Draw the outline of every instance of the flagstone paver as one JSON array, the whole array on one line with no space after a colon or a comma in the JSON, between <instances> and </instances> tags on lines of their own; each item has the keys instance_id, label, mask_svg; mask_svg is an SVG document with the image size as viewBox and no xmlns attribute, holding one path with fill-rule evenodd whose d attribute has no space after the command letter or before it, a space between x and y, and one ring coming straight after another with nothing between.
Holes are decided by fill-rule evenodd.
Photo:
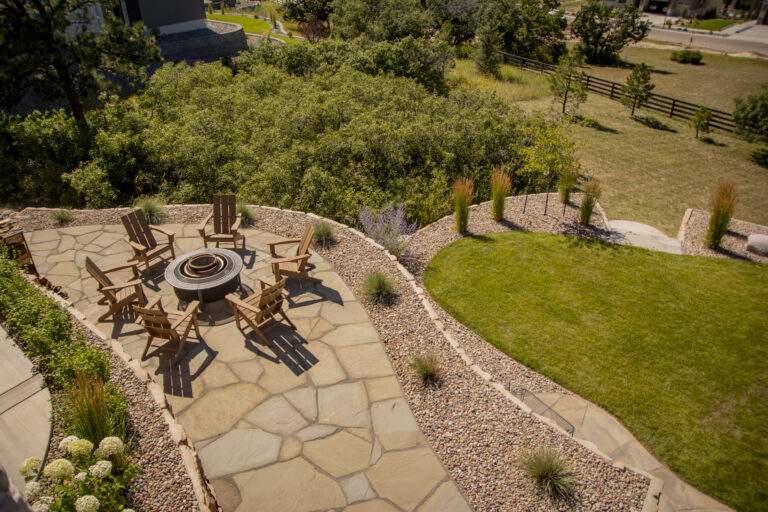
<instances>
[{"instance_id":1,"label":"flagstone paver","mask_svg":"<svg viewBox=\"0 0 768 512\"><path fill-rule=\"evenodd\" d=\"M190 339L182 359L173 365L166 354L152 354L142 363L165 392L169 404L198 451L202 464L216 491L218 501L226 512L302 512L335 510L348 512L433 511L459 512L469 510L463 498L424 439L405 400L377 334L361 304L328 263L313 254L317 275L325 282L317 287L290 283L287 314L297 326L296 332L281 324L268 329L269 346L265 346L238 330L225 304L206 306L200 314L202 340ZM30 233L28 239L39 271L54 284L62 286L78 309L105 333L120 341L127 352L139 359L147 336L130 314L103 323L96 320L104 311L96 286L83 267L87 255L103 268L124 264L131 254L120 225L71 227ZM247 228L247 249L238 251L244 259L243 285L258 290L258 279L272 280L266 243L280 238L269 233ZM165 308L177 308L178 301L162 276L162 264L142 275L148 297L161 296ZM176 254L203 247L194 225L167 224L162 227L176 233ZM115 280L131 279L130 271L113 273Z\"/></svg>"}]
</instances>

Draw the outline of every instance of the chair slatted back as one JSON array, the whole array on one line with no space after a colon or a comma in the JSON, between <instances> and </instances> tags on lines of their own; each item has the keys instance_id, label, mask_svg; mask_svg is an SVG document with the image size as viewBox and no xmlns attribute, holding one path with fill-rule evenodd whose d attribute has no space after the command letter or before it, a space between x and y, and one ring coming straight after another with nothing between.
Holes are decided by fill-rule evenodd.
<instances>
[{"instance_id":1,"label":"chair slatted back","mask_svg":"<svg viewBox=\"0 0 768 512\"><path fill-rule=\"evenodd\" d=\"M259 303L259 308L262 312L262 318L266 319L271 318L282 308L284 297L282 291L286 280L284 277L274 285L264 288L261 292Z\"/></svg>"},{"instance_id":2,"label":"chair slatted back","mask_svg":"<svg viewBox=\"0 0 768 512\"><path fill-rule=\"evenodd\" d=\"M87 272L94 278L94 279L98 284L99 291L100 290L105 287L113 286L114 284L110 278L87 256L85 262ZM114 295L114 293L109 293L110 297ZM109 292L101 292L106 294Z\"/></svg>"},{"instance_id":3,"label":"chair slatted back","mask_svg":"<svg viewBox=\"0 0 768 512\"><path fill-rule=\"evenodd\" d=\"M214 196L213 209L213 221L214 233L219 234L230 234L232 225L235 221L237 216L236 205L236 198L234 194L218 194Z\"/></svg>"},{"instance_id":4,"label":"chair slatted back","mask_svg":"<svg viewBox=\"0 0 768 512\"><path fill-rule=\"evenodd\" d=\"M315 229L313 224L309 224L305 230L300 242L297 247L296 256L302 256L308 253L311 244L313 239Z\"/></svg>"},{"instance_id":5,"label":"chair slatted back","mask_svg":"<svg viewBox=\"0 0 768 512\"><path fill-rule=\"evenodd\" d=\"M140 209L136 209L120 217L128 235L129 240L145 247L149 250L157 247L157 242L151 230L144 214Z\"/></svg>"},{"instance_id":6,"label":"chair slatted back","mask_svg":"<svg viewBox=\"0 0 768 512\"><path fill-rule=\"evenodd\" d=\"M167 312L164 310L161 302L159 301L145 308L136 306L133 307L134 311L141 316L145 328L149 335L158 338L170 340L178 338L178 333L171 328L171 324Z\"/></svg>"}]
</instances>

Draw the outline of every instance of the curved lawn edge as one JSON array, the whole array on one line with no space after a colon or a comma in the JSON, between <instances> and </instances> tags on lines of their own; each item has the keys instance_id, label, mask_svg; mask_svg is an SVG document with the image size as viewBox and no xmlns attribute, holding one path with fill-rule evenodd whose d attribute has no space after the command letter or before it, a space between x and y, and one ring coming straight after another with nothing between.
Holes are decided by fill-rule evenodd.
<instances>
[{"instance_id":1,"label":"curved lawn edge","mask_svg":"<svg viewBox=\"0 0 768 512\"><path fill-rule=\"evenodd\" d=\"M475 510L483 510L508 504L512 509L525 502L538 510L550 510L553 505L517 467L515 450L531 448L533 443L559 446L568 459L575 465L582 481L577 498L584 501L576 510L591 510L593 503L600 502L610 509L654 511L658 509L658 499L661 481L646 473L614 464L591 443L570 437L551 420L533 413L501 383L496 381L465 352L440 320L428 296L418 284L415 276L377 243L351 227L313 214L265 206L249 205L256 214L255 227L286 237L299 237L307 223L324 221L337 228L336 235L342 242L318 251L357 293L365 276L364 269L385 270L394 281L399 296L395 306L398 314L365 301L361 302L380 335L404 393L425 437ZM446 376L446 385L427 394L409 368L410 359L416 352L426 350L437 352ZM203 217L210 205L170 205L165 208L168 222L180 221L188 224ZM131 209L121 208L108 210L74 210L73 225L96 223L91 216L98 215L98 223L118 223L120 215ZM40 229L54 227L50 219L51 209L30 208L14 214L22 222ZM603 226L599 205L596 223ZM536 207L537 195L532 197L530 208ZM550 195L552 208L556 207L554 195ZM486 424L492 425L496 431L484 429ZM502 482L515 482L511 487ZM583 229L572 225L577 232Z\"/></svg>"}]
</instances>

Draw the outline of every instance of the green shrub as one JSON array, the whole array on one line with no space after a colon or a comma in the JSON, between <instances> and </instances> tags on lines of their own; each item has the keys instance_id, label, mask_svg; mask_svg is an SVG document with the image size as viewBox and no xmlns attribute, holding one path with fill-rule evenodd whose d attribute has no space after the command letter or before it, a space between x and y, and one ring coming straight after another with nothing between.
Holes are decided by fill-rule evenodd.
<instances>
[{"instance_id":1,"label":"green shrub","mask_svg":"<svg viewBox=\"0 0 768 512\"><path fill-rule=\"evenodd\" d=\"M698 50L694 50L686 49L687 50L673 51L670 58L673 61L686 64L694 64L699 65L703 60L703 56L702 52Z\"/></svg>"},{"instance_id":2,"label":"green shrub","mask_svg":"<svg viewBox=\"0 0 768 512\"><path fill-rule=\"evenodd\" d=\"M110 384L105 384L99 379L79 373L66 390L64 400L63 414L65 430L97 444L105 437L114 436L124 439L127 433L128 419L128 406L125 398L118 388Z\"/></svg>"},{"instance_id":3,"label":"green shrub","mask_svg":"<svg viewBox=\"0 0 768 512\"><path fill-rule=\"evenodd\" d=\"M587 225L590 223L591 218L595 205L599 198L602 192L600 183L597 179L593 178L585 183L584 188L584 197L580 207L579 218L581 225Z\"/></svg>"},{"instance_id":4,"label":"green shrub","mask_svg":"<svg viewBox=\"0 0 768 512\"><path fill-rule=\"evenodd\" d=\"M768 168L768 146L763 146L756 149L751 153L751 157L754 162L763 167Z\"/></svg>"},{"instance_id":5,"label":"green shrub","mask_svg":"<svg viewBox=\"0 0 768 512\"><path fill-rule=\"evenodd\" d=\"M135 200L134 206L142 210L148 222L152 224L159 224L164 214L163 204L159 199L150 197L143 197Z\"/></svg>"},{"instance_id":6,"label":"green shrub","mask_svg":"<svg viewBox=\"0 0 768 512\"><path fill-rule=\"evenodd\" d=\"M542 447L533 450L520 459L519 464L524 471L535 480L538 485L550 496L561 499L567 498L573 494L577 483L575 474L570 468L557 449L550 447Z\"/></svg>"},{"instance_id":7,"label":"green shrub","mask_svg":"<svg viewBox=\"0 0 768 512\"><path fill-rule=\"evenodd\" d=\"M502 170L498 169L491 174L491 211L493 219L498 222L503 219L505 206L506 197L509 193L511 186L511 181L508 174Z\"/></svg>"},{"instance_id":8,"label":"green shrub","mask_svg":"<svg viewBox=\"0 0 768 512\"><path fill-rule=\"evenodd\" d=\"M331 226L327 222L322 221L315 223L314 237L314 241L315 245L326 248L330 246L335 242L335 238Z\"/></svg>"},{"instance_id":9,"label":"green shrub","mask_svg":"<svg viewBox=\"0 0 768 512\"><path fill-rule=\"evenodd\" d=\"M712 249L717 249L720 245L722 238L728 230L735 206L737 198L733 182L728 179L721 179L717 186L712 192L710 200L710 215L708 227L705 238L705 242L706 246Z\"/></svg>"},{"instance_id":10,"label":"green shrub","mask_svg":"<svg viewBox=\"0 0 768 512\"><path fill-rule=\"evenodd\" d=\"M237 212L240 216L241 220L241 225L244 227L248 227L253 225L255 221L255 216L252 209L248 205L243 202L238 202L236 208Z\"/></svg>"},{"instance_id":11,"label":"green shrub","mask_svg":"<svg viewBox=\"0 0 768 512\"><path fill-rule=\"evenodd\" d=\"M424 354L424 355L413 356L409 364L419 378L425 386L438 386L441 381L441 372L438 360L433 354Z\"/></svg>"},{"instance_id":12,"label":"green shrub","mask_svg":"<svg viewBox=\"0 0 768 512\"><path fill-rule=\"evenodd\" d=\"M70 209L59 209L51 213L51 217L60 227L69 223L73 220L73 215Z\"/></svg>"},{"instance_id":13,"label":"green shrub","mask_svg":"<svg viewBox=\"0 0 768 512\"><path fill-rule=\"evenodd\" d=\"M109 364L107 356L103 351L95 347L87 345L81 340L75 338L70 344L64 347L54 347L54 352L44 357L48 380L57 388L65 387L75 379L78 374L105 381L109 380Z\"/></svg>"},{"instance_id":14,"label":"green shrub","mask_svg":"<svg viewBox=\"0 0 768 512\"><path fill-rule=\"evenodd\" d=\"M736 99L736 106L733 113L734 121L737 126L740 135L747 140L768 142L768 83L761 86L760 90L751 95L744 97L740 97Z\"/></svg>"},{"instance_id":15,"label":"green shrub","mask_svg":"<svg viewBox=\"0 0 768 512\"><path fill-rule=\"evenodd\" d=\"M699 107L699 108L690 119L689 124L695 129L695 138L699 139L699 133L708 133L711 131L710 124L712 120L712 111L705 107Z\"/></svg>"},{"instance_id":16,"label":"green shrub","mask_svg":"<svg viewBox=\"0 0 768 512\"><path fill-rule=\"evenodd\" d=\"M363 290L366 296L374 302L383 303L388 303L392 301L395 295L393 283L386 275L380 272L372 272L366 276L363 285Z\"/></svg>"},{"instance_id":17,"label":"green shrub","mask_svg":"<svg viewBox=\"0 0 768 512\"><path fill-rule=\"evenodd\" d=\"M454 184L453 189L454 203L455 225L456 230L460 233L464 233L468 230L469 214L469 207L474 195L474 184L472 180L467 178L459 178Z\"/></svg>"}]
</instances>

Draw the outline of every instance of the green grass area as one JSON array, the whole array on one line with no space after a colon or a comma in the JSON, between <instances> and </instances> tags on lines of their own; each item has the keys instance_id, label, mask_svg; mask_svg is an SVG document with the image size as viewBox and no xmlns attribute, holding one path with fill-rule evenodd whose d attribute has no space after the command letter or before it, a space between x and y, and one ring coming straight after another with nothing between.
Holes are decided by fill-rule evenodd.
<instances>
[{"instance_id":1,"label":"green grass area","mask_svg":"<svg viewBox=\"0 0 768 512\"><path fill-rule=\"evenodd\" d=\"M628 111L619 103L591 93L588 100L581 108L580 113L597 123L591 127L571 123L567 125L577 144L577 153L584 166L584 171L601 179L604 185L601 202L610 219L628 219L651 224L672 236L676 235L686 208L693 207L706 209L710 190L720 177L729 176L736 184L740 198L735 212L736 218L768 225L768 170L752 161L751 154L758 146L719 131L709 134L715 143L696 140L690 127L684 122L667 118L658 113L640 111L640 116L651 116L666 125L667 129L655 129L630 118ZM491 78L478 76L470 62L460 61L450 74L451 81L458 87L475 87L494 91L502 98L530 112L541 111L553 117L559 114L558 106L554 107L545 77L535 72L505 69L505 73L514 73L518 79L497 81Z\"/></svg>"},{"instance_id":2,"label":"green grass area","mask_svg":"<svg viewBox=\"0 0 768 512\"><path fill-rule=\"evenodd\" d=\"M743 22L745 20L727 19L712 19L702 20L694 19L689 25L690 28L713 31L720 31L725 28L732 25Z\"/></svg>"},{"instance_id":3,"label":"green grass area","mask_svg":"<svg viewBox=\"0 0 768 512\"><path fill-rule=\"evenodd\" d=\"M730 112L735 108L734 100L739 96L754 93L768 80L768 61L759 59L736 57L704 52L703 65L682 64L670 60L672 50L638 47L628 47L622 51L621 58L630 65L645 63L653 68L652 81L656 85L654 92L687 101ZM631 70L631 66L619 67L604 67L590 66L587 72L598 77L624 83Z\"/></svg>"},{"instance_id":4,"label":"green grass area","mask_svg":"<svg viewBox=\"0 0 768 512\"><path fill-rule=\"evenodd\" d=\"M265 36L270 33L271 25L268 21L250 16L227 14L207 14L207 18L213 20L234 23L241 25L246 33L258 34ZM283 41L289 44L299 44L301 40L272 32L269 36Z\"/></svg>"},{"instance_id":5,"label":"green grass area","mask_svg":"<svg viewBox=\"0 0 768 512\"><path fill-rule=\"evenodd\" d=\"M480 238L465 238L440 251L426 269L425 284L432 296L455 317L505 353L615 414L651 452L694 486L744 512L765 511L768 507L768 317L768 267L755 264L699 257L673 255L546 234L511 232Z\"/></svg>"}]
</instances>

